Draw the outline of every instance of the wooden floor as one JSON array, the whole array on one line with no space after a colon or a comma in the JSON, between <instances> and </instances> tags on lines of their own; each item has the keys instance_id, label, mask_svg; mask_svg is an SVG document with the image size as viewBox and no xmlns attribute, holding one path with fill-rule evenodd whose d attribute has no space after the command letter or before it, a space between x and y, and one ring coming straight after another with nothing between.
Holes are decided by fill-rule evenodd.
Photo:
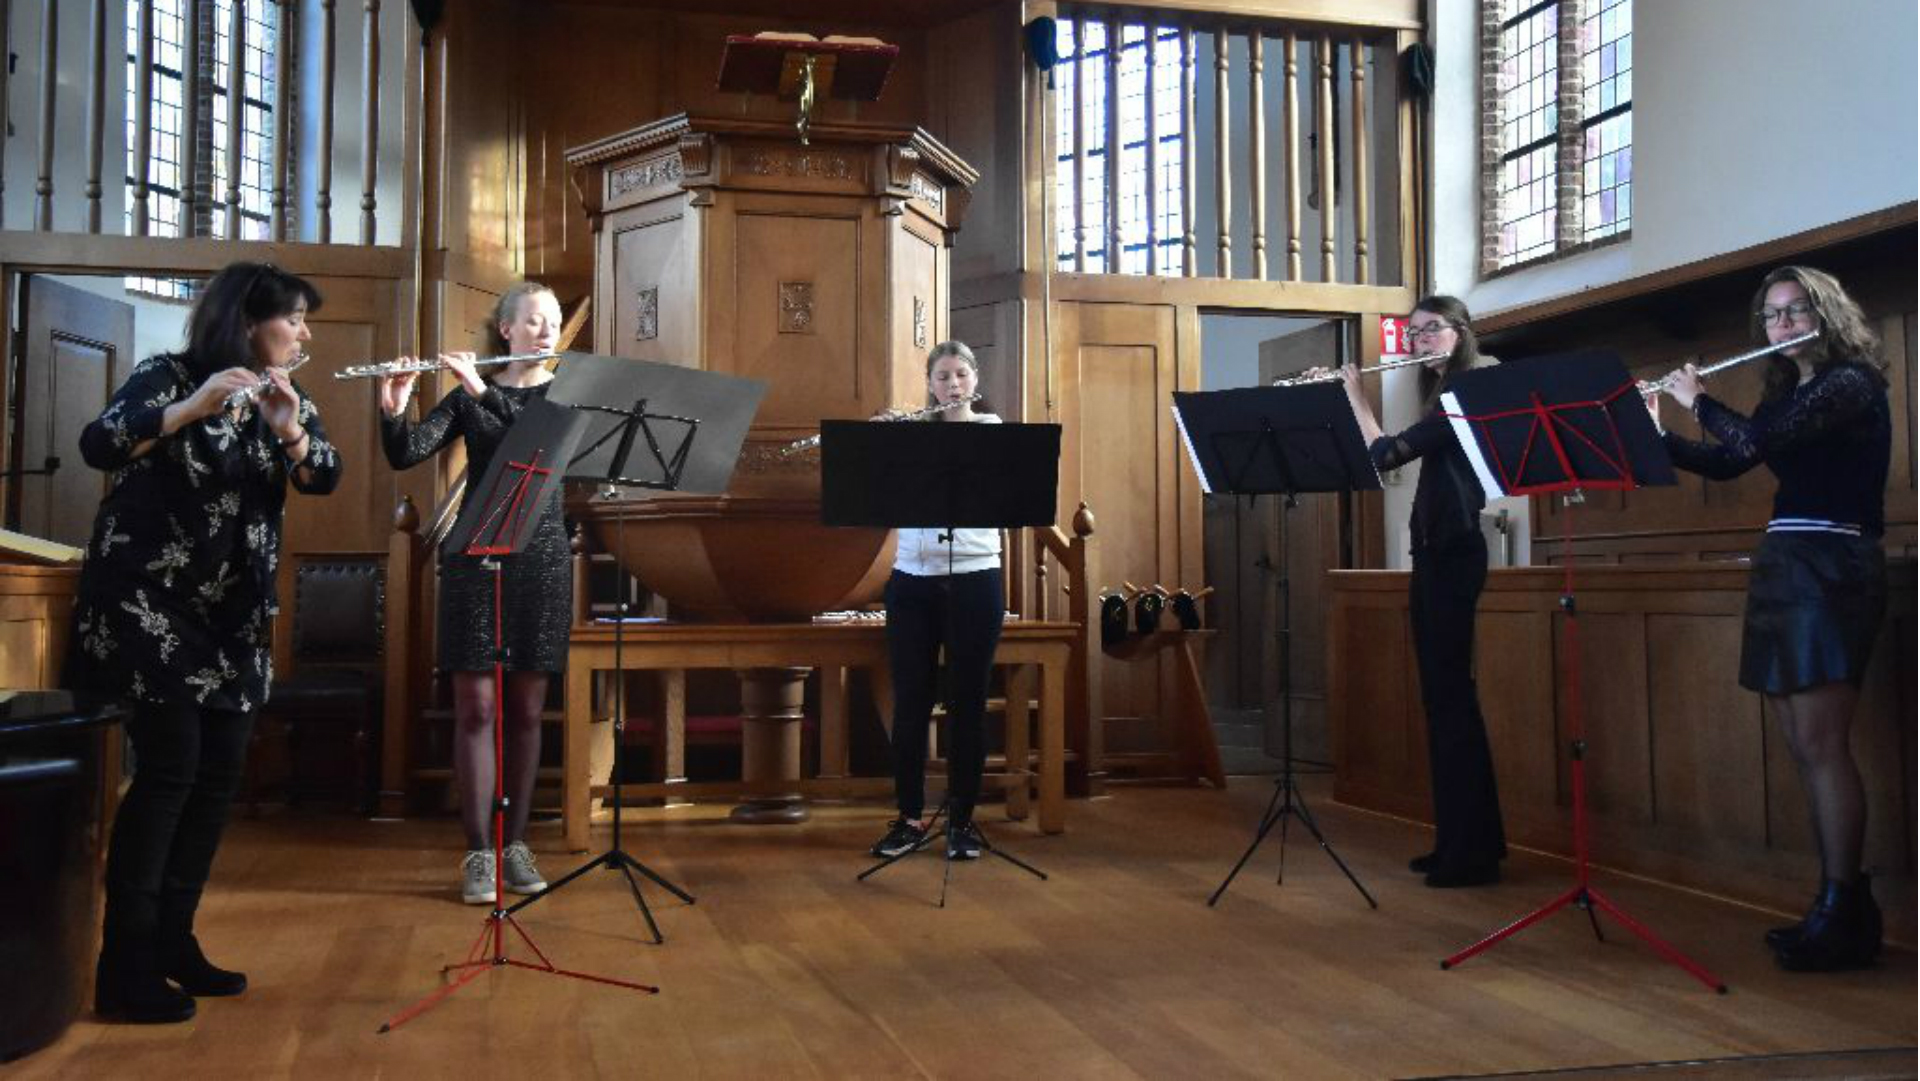
<instances>
[{"instance_id":1,"label":"wooden floor","mask_svg":"<svg viewBox=\"0 0 1920 1081\"><path fill-rule=\"evenodd\" d=\"M523 925L556 964L663 987L656 997L514 968L493 971L398 1031L377 1035L381 1022L437 987L440 965L461 959L480 927L482 911L457 904L452 821L370 822L273 811L231 829L203 912L202 937L216 959L247 968L254 988L237 1000L203 1000L195 1023L151 1029L80 1021L59 1043L3 1071L17 1077L578 1078L1409 1077L1538 1071L1688 1062L1688 1077L1724 1076L1702 1060L1735 1059L1726 1077L1912 1076L1917 1000L1913 954L1895 949L1875 971L1818 977L1778 973L1758 938L1775 916L1612 875L1598 882L1617 903L1717 971L1734 989L1716 996L1615 927L1597 944L1583 915L1564 914L1449 972L1436 960L1563 890L1566 864L1517 852L1505 885L1470 891L1428 891L1403 866L1431 835L1412 825L1314 803L1324 830L1382 903L1374 912L1297 828L1277 887L1278 838L1270 839L1216 909L1203 902L1245 845L1272 786L1249 778L1228 791L1134 788L1072 808L1069 833L1049 838L1006 824L991 835L1053 876L1043 884L994 859L956 867L947 909L935 909L942 861L918 856L863 884L853 880L887 813L876 805L826 807L803 827L735 827L718 808L651 812L626 834L630 850L699 897L691 908L651 890L667 945L644 944L637 910L616 876L600 873L523 913ZM558 825L536 824L533 841L550 879L575 864L557 849ZM1852 1059L1756 1057L1893 1048L1894 1053Z\"/></svg>"}]
</instances>

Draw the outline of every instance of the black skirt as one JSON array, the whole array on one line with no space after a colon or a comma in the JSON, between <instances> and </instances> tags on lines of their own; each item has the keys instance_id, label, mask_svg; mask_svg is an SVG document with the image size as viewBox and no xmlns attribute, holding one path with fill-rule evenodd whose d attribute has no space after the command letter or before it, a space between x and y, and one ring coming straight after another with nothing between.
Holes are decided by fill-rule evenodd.
<instances>
[{"instance_id":1,"label":"black skirt","mask_svg":"<svg viewBox=\"0 0 1920 1081\"><path fill-rule=\"evenodd\" d=\"M1787 694L1831 683L1861 684L1885 613L1887 597L1885 558L1877 538L1818 532L1770 532L1765 536L1752 566L1741 654L1740 683L1745 688L1765 694Z\"/></svg>"}]
</instances>

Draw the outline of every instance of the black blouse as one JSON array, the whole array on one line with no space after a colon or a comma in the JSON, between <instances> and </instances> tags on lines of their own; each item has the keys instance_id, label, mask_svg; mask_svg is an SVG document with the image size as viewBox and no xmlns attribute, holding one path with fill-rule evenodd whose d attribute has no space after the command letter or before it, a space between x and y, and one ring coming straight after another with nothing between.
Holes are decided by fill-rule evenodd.
<instances>
[{"instance_id":1,"label":"black blouse","mask_svg":"<svg viewBox=\"0 0 1920 1081\"><path fill-rule=\"evenodd\" d=\"M1411 509L1409 524L1412 548L1416 552L1470 536L1479 537L1479 515L1485 504L1485 495L1445 413L1437 407L1405 431L1375 440L1368 448L1376 468L1384 472L1417 459L1424 459Z\"/></svg>"},{"instance_id":2,"label":"black blouse","mask_svg":"<svg viewBox=\"0 0 1920 1081\"><path fill-rule=\"evenodd\" d=\"M309 494L328 494L338 485L342 465L311 400L301 393L300 422L308 437L306 456L293 464L258 410L249 403L236 417L225 410L162 436L165 407L190 397L203 381L184 355L159 355L140 363L100 416L83 430L79 444L85 462L110 474L110 491L100 505L79 582L68 682L148 703L181 703L248 711L265 703L271 681L271 627L278 609L275 585L287 484ZM136 446L157 439L146 454L131 457Z\"/></svg>"},{"instance_id":3,"label":"black blouse","mask_svg":"<svg viewBox=\"0 0 1920 1081\"><path fill-rule=\"evenodd\" d=\"M1696 400L1696 414L1713 443L1685 439L1670 432L1663 436L1675 466L1717 480L1732 479L1764 463L1779 479L1773 510L1774 519L1810 519L1858 526L1865 535L1878 537L1884 530L1884 493L1889 473L1892 429L1885 383L1869 365L1849 360L1831 364L1781 398L1760 403L1750 419L1703 393Z\"/></svg>"},{"instance_id":4,"label":"black blouse","mask_svg":"<svg viewBox=\"0 0 1920 1081\"><path fill-rule=\"evenodd\" d=\"M419 424L381 413L383 446L389 464L396 469L406 469L430 458L458 438L463 441L467 457L468 476L476 481L484 476L493 454L504 440L508 429L524 404L545 394L551 382L525 388L505 388L490 384L478 399L460 387L445 395Z\"/></svg>"}]
</instances>

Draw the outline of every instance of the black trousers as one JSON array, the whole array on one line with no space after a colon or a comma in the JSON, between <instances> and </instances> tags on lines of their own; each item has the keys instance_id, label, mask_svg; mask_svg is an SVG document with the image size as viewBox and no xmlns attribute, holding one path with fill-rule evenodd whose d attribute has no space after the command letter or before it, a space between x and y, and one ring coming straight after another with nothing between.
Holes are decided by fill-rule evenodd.
<instances>
[{"instance_id":1,"label":"black trousers","mask_svg":"<svg viewBox=\"0 0 1920 1081\"><path fill-rule=\"evenodd\" d=\"M1436 838L1436 864L1445 869L1484 866L1505 856L1506 847L1490 748L1472 669L1476 605L1488 575L1485 539L1474 533L1414 551L1409 602L1412 632L1427 723Z\"/></svg>"},{"instance_id":2,"label":"black trousers","mask_svg":"<svg viewBox=\"0 0 1920 1081\"><path fill-rule=\"evenodd\" d=\"M893 686L893 752L897 804L904 817L918 818L925 809L925 769L931 713L936 701L940 646L946 645L949 815L957 822L969 821L978 799L985 760L984 715L992 664L1004 617L1004 592L1000 568L947 576L922 577L895 570L886 586L887 638Z\"/></svg>"},{"instance_id":3,"label":"black trousers","mask_svg":"<svg viewBox=\"0 0 1920 1081\"><path fill-rule=\"evenodd\" d=\"M243 772L253 714L181 704L140 705L125 724L135 755L135 777L115 816L108 852L103 951L112 956L127 950L165 948L188 935Z\"/></svg>"}]
</instances>

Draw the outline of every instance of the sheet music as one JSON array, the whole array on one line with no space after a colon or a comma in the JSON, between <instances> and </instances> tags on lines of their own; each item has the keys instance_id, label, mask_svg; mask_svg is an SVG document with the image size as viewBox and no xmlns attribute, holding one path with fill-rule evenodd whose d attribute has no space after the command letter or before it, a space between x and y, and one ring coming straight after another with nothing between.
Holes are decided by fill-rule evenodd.
<instances>
[{"instance_id":1,"label":"sheet music","mask_svg":"<svg viewBox=\"0 0 1920 1081\"><path fill-rule=\"evenodd\" d=\"M1454 393L1450 391L1441 395L1441 406L1465 455L1471 464L1488 500L1506 497L1507 493L1486 458L1462 405Z\"/></svg>"}]
</instances>

